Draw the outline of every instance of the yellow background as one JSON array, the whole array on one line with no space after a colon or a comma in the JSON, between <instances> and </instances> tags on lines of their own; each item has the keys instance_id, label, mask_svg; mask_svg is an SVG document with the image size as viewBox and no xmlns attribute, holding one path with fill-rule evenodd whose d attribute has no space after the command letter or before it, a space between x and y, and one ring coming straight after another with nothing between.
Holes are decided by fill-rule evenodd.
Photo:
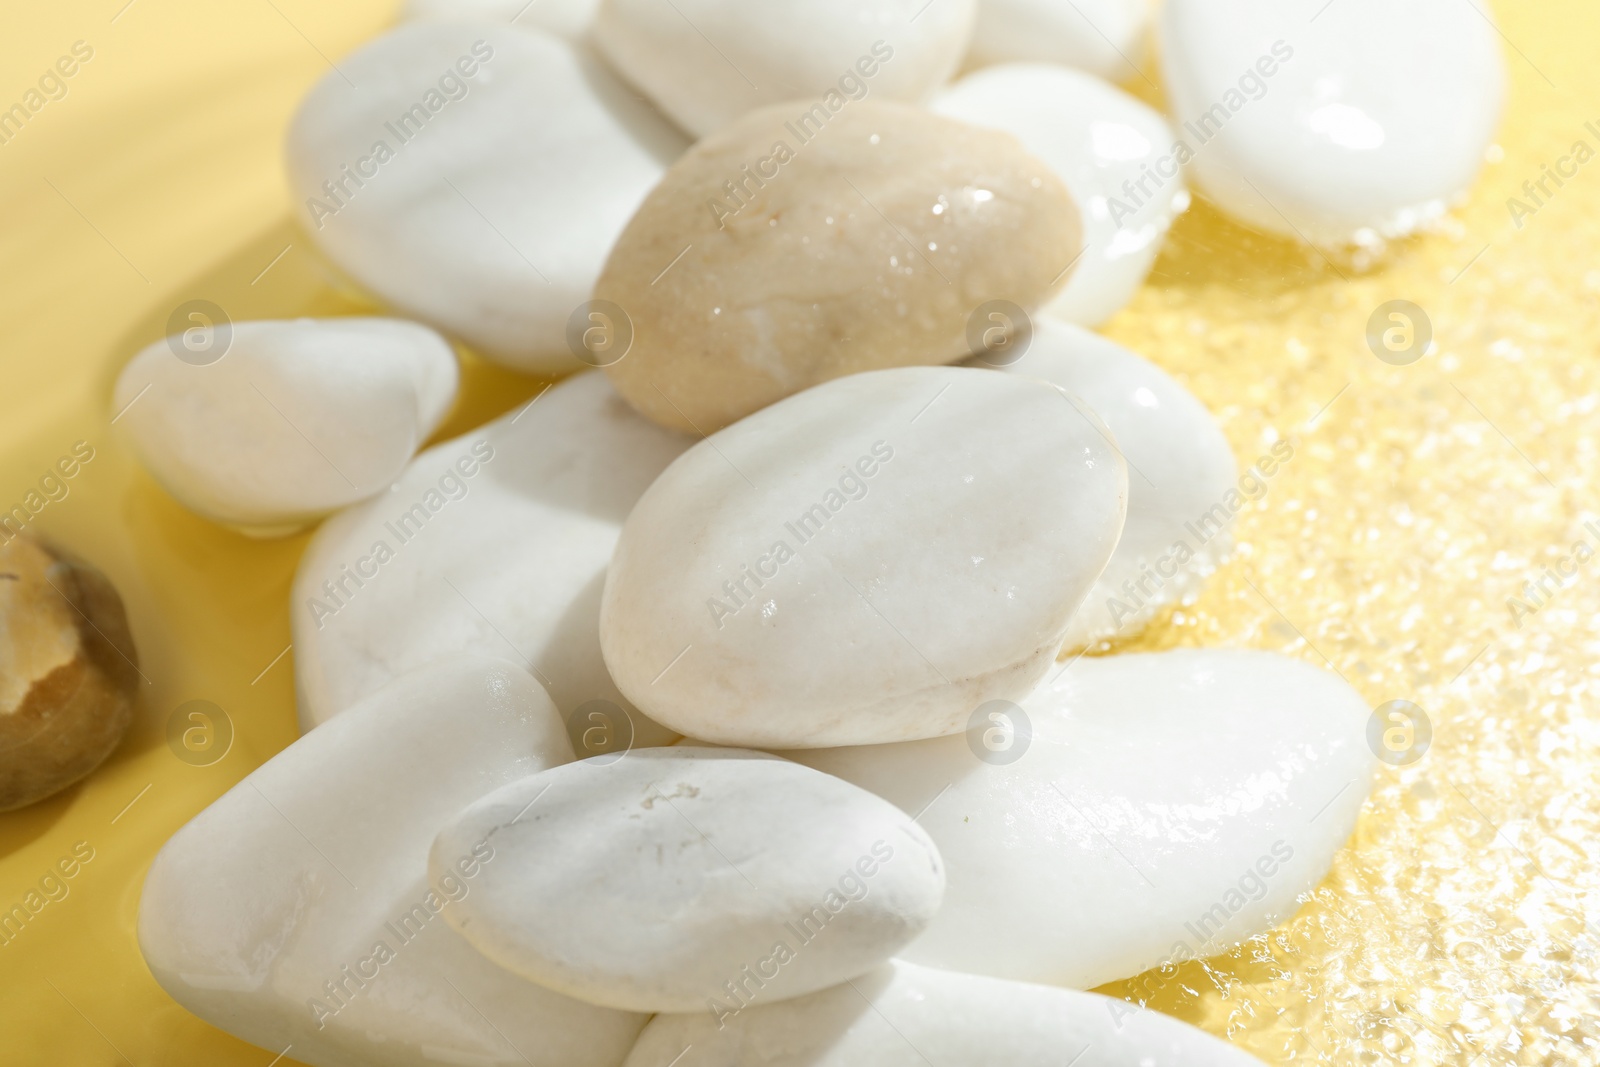
<instances>
[{"instance_id":1,"label":"yellow background","mask_svg":"<svg viewBox=\"0 0 1600 1067\"><path fill-rule=\"evenodd\" d=\"M1238 520L1239 551L1198 601L1141 637L1137 645L1228 644L1277 649L1339 670L1372 702L1415 700L1433 719L1434 747L1412 768L1384 771L1352 844L1296 919L1225 957L1111 987L1237 1040L1270 1063L1573 1064L1599 1061L1600 771L1600 560L1590 564L1518 630L1505 602L1569 549L1597 508L1600 162L1593 162L1518 229L1505 200L1580 139L1600 150L1600 21L1592 0L1500 5L1512 91L1502 150L1447 232L1398 246L1372 271L1243 232L1200 203L1180 222L1151 282L1107 330L1177 373L1218 415L1245 466L1279 435L1294 441L1297 455ZM95 55L0 154L0 511L14 504L80 439L97 454L33 528L106 569L127 601L146 679L135 727L121 749L87 782L23 812L0 816L0 908L9 908L81 840L95 857L0 955L0 1065L267 1065L274 1056L218 1032L173 1004L144 969L133 934L140 883L154 853L170 833L295 736L288 616L288 585L305 537L255 543L186 514L133 463L109 424L110 382L132 352L161 336L170 310L195 296L220 303L234 319L352 312L369 306L320 259L293 224L278 154L294 102L337 59L392 18L390 2L290 0L102 0L24 4L0 6L0 106L7 106L80 39ZM1362 341L1368 315L1395 297L1418 302L1433 319L1437 349L1410 368L1379 363ZM192 698L217 703L236 727L232 750L209 768L180 762L165 743L169 715ZM468 360L464 399L442 435L452 435L532 394L537 384Z\"/></svg>"}]
</instances>

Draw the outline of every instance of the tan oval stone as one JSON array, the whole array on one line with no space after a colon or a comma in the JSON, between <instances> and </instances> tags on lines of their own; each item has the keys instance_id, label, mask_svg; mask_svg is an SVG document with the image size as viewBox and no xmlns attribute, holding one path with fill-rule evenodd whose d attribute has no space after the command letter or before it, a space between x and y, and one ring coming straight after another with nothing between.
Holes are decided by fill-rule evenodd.
<instances>
[{"instance_id":1,"label":"tan oval stone","mask_svg":"<svg viewBox=\"0 0 1600 1067\"><path fill-rule=\"evenodd\" d=\"M643 414L669 427L709 433L797 391L833 378L872 369L952 362L970 355L967 324L981 304L1000 299L1032 309L1054 293L1081 247L1080 213L1062 181L1007 133L981 129L898 104L863 99L830 112L824 103L796 102L760 109L702 141L668 171L623 232L597 284L596 298L621 306L633 324L632 348L606 370L617 389Z\"/></svg>"}]
</instances>

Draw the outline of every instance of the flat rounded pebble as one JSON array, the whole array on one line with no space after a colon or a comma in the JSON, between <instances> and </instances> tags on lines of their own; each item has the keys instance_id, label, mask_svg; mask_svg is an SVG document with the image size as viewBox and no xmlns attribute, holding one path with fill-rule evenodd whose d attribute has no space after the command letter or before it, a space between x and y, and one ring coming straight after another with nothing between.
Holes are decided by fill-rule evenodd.
<instances>
[{"instance_id":1,"label":"flat rounded pebble","mask_svg":"<svg viewBox=\"0 0 1600 1067\"><path fill-rule=\"evenodd\" d=\"M936 1064L999 1067L1263 1067L1259 1060L1206 1032L1149 1009L1099 995L935 970L898 961L870 975L801 999L770 1005L723 1004L725 1011L657 1015L645 1029L623 1067L672 1067L676 1063L701 1067L924 1067Z\"/></svg>"},{"instance_id":2,"label":"flat rounded pebble","mask_svg":"<svg viewBox=\"0 0 1600 1067\"><path fill-rule=\"evenodd\" d=\"M586 39L600 0L474 0L408 0L405 10L407 18L450 18L510 24L514 21L517 26L526 29L538 29L575 42Z\"/></svg>"},{"instance_id":3,"label":"flat rounded pebble","mask_svg":"<svg viewBox=\"0 0 1600 1067\"><path fill-rule=\"evenodd\" d=\"M785 400L702 441L667 469L633 508L613 556L601 609L601 648L619 688L647 714L684 734L723 744L778 748L877 743L952 734L983 702L1024 697L1054 661L1069 620L1111 555L1124 519L1128 476L1098 418L1055 386L989 371L924 367L882 371L839 379Z\"/></svg>"},{"instance_id":4,"label":"flat rounded pebble","mask_svg":"<svg viewBox=\"0 0 1600 1067\"><path fill-rule=\"evenodd\" d=\"M648 423L629 410L596 372L570 378L492 423L424 452L386 494L327 520L306 549L296 574L291 603L300 722L308 731L413 667L437 656L466 651L517 658L541 679L572 728L575 745L587 756L635 744L661 743L674 737L632 709L610 680L599 649L598 618L603 578L624 519L646 487L693 441Z\"/></svg>"},{"instance_id":5,"label":"flat rounded pebble","mask_svg":"<svg viewBox=\"0 0 1600 1067\"><path fill-rule=\"evenodd\" d=\"M1499 122L1505 91L1501 38L1483 6L1446 0L1355 0L1328 5L1322 0L1169 0L1159 19L1163 69L1170 107L1192 157L1187 166L1197 188L1240 221L1270 233L1328 245L1374 245L1436 223L1475 180Z\"/></svg>"},{"instance_id":6,"label":"flat rounded pebble","mask_svg":"<svg viewBox=\"0 0 1600 1067\"><path fill-rule=\"evenodd\" d=\"M1280 655L1255 651L1184 650L1081 659L1017 708L994 707L967 735L898 745L793 753L796 759L860 785L919 815L947 862L946 902L926 934L899 955L919 964L1086 989L1156 967L1218 954L1288 918L1324 875L1356 824L1376 762L1365 737L1370 710L1354 690L1332 673Z\"/></svg>"},{"instance_id":7,"label":"flat rounded pebble","mask_svg":"<svg viewBox=\"0 0 1600 1067\"><path fill-rule=\"evenodd\" d=\"M901 105L866 100L846 107L808 138L796 135L806 104L783 104L754 113L700 143L675 164L623 232L597 285L596 296L624 309L635 333L631 352L605 369L618 389L638 410L664 425L707 434L801 389L846 374L892 366L954 362L974 352L968 326L982 305L998 299L1031 309L1051 296L1080 249L1080 214L1062 180L1009 136Z\"/></svg>"},{"instance_id":8,"label":"flat rounded pebble","mask_svg":"<svg viewBox=\"0 0 1600 1067\"><path fill-rule=\"evenodd\" d=\"M148 470L181 504L211 520L260 534L286 534L331 511L384 491L448 413L457 391L458 369L452 348L434 331L403 320L372 318L239 322L224 327L231 335L205 334L221 351L185 348L186 335L177 335L144 348L120 373L111 401L119 426Z\"/></svg>"},{"instance_id":9,"label":"flat rounded pebble","mask_svg":"<svg viewBox=\"0 0 1600 1067\"><path fill-rule=\"evenodd\" d=\"M1144 36L1149 20L1150 0L981 0L967 64L974 67L1006 62L1041 62L1075 67L1112 82L1138 80L1145 53Z\"/></svg>"},{"instance_id":10,"label":"flat rounded pebble","mask_svg":"<svg viewBox=\"0 0 1600 1067\"><path fill-rule=\"evenodd\" d=\"M643 1016L593 1007L514 976L479 954L441 918L471 899L500 858L493 839L474 840L430 881L427 850L451 814L489 790L572 759L561 721L536 681L510 663L460 656L416 671L271 758L179 830L159 851L145 880L138 913L138 943L152 975L179 1004L208 1022L265 1050L261 1063L292 1046L294 1060L318 1067L436 1067L439 1063L495 1067L616 1067L645 1020Z\"/></svg>"},{"instance_id":11,"label":"flat rounded pebble","mask_svg":"<svg viewBox=\"0 0 1600 1067\"><path fill-rule=\"evenodd\" d=\"M1188 208L1190 199L1179 164L1171 157L1176 135L1157 111L1097 77L1059 66L1017 63L983 69L942 90L931 103L931 109L948 117L1009 132L1057 173L1082 209L1084 229L1082 255L1062 290L1041 310L1085 327L1099 325L1127 304L1149 273L1173 220Z\"/></svg>"},{"instance_id":12,"label":"flat rounded pebble","mask_svg":"<svg viewBox=\"0 0 1600 1067\"><path fill-rule=\"evenodd\" d=\"M977 0L942 0L929 6L924 0L602 0L593 31L595 43L611 64L696 138L715 132L749 111L790 99L820 102L836 110L867 97L917 104L955 71L968 45Z\"/></svg>"},{"instance_id":13,"label":"flat rounded pebble","mask_svg":"<svg viewBox=\"0 0 1600 1067\"><path fill-rule=\"evenodd\" d=\"M680 746L634 753L617 763L593 759L545 771L491 793L457 816L440 834L432 850L436 879L476 841L491 837L497 854L472 895L446 913L450 923L490 959L551 989L603 1006L641 1012L696 1011L736 989L765 1004L843 983L878 967L925 928L940 903L944 876L937 850L910 817L868 792L803 766L760 753Z\"/></svg>"},{"instance_id":14,"label":"flat rounded pebble","mask_svg":"<svg viewBox=\"0 0 1600 1067\"><path fill-rule=\"evenodd\" d=\"M1026 352L1002 368L1008 373L1047 381L1073 394L1105 421L1129 467L1128 515L1114 554L1070 625L1064 647L1068 652L1109 637L1130 637L1165 608L1192 597L1232 546L1232 517L1245 500L1259 498L1268 490L1275 463L1293 450L1286 442L1241 480L1230 446L1208 410L1185 388L1150 361L1095 333L1047 318L1035 319ZM985 367L979 359L967 365Z\"/></svg>"},{"instance_id":15,"label":"flat rounded pebble","mask_svg":"<svg viewBox=\"0 0 1600 1067\"><path fill-rule=\"evenodd\" d=\"M299 220L321 250L362 284L401 311L458 337L492 360L532 373L565 374L585 367L567 341L568 321L589 296L610 247L646 194L686 145L679 133L584 51L545 33L472 20L423 20L403 24L359 48L313 86L293 118L287 140L288 173Z\"/></svg>"}]
</instances>

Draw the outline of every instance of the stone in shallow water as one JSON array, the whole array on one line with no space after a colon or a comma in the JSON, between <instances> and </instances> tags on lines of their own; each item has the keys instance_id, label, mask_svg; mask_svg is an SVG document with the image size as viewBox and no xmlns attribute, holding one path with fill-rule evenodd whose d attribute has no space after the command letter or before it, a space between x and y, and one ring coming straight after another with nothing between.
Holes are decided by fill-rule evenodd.
<instances>
[{"instance_id":1,"label":"stone in shallow water","mask_svg":"<svg viewBox=\"0 0 1600 1067\"><path fill-rule=\"evenodd\" d=\"M926 933L899 955L914 963L1086 989L1167 963L1216 954L1292 915L1300 895L1316 886L1349 836L1367 794L1375 761L1364 737L1370 711L1356 692L1330 672L1271 653L1221 649L1081 659L1016 708L992 706L969 734L904 744L789 753L796 759L860 785L919 815L947 863L945 904Z\"/></svg>"},{"instance_id":2,"label":"stone in shallow water","mask_svg":"<svg viewBox=\"0 0 1600 1067\"><path fill-rule=\"evenodd\" d=\"M1099 419L1050 384L981 370L921 366L849 376L801 393L715 434L686 453L651 486L630 515L612 561L601 610L601 648L617 684L646 714L683 733L724 744L778 748L877 743L943 735L963 729L972 710L992 698L1022 699L1051 666L1072 614L1111 556L1123 522L1127 487L1124 467Z\"/></svg>"},{"instance_id":3,"label":"stone in shallow water","mask_svg":"<svg viewBox=\"0 0 1600 1067\"><path fill-rule=\"evenodd\" d=\"M614 66L696 138L715 132L749 111L790 99L821 104L836 111L866 97L916 104L954 72L967 46L977 4L968 0L820 0L603 0L594 27L595 44Z\"/></svg>"},{"instance_id":4,"label":"stone in shallow water","mask_svg":"<svg viewBox=\"0 0 1600 1067\"><path fill-rule=\"evenodd\" d=\"M285 534L324 514L385 490L446 415L457 391L458 371L450 345L430 329L396 319L347 318L196 325L184 334L149 345L132 359L119 376L111 404L119 425L152 475L185 507L215 521L263 534Z\"/></svg>"},{"instance_id":5,"label":"stone in shallow water","mask_svg":"<svg viewBox=\"0 0 1600 1067\"><path fill-rule=\"evenodd\" d=\"M1187 168L1196 187L1230 214L1263 231L1314 242L1367 244L1404 235L1438 220L1477 176L1501 115L1505 84L1500 38L1484 6L1445 0L1356 0L1329 5L1323 0L1171 0L1159 18L1162 60L1170 110L1193 157Z\"/></svg>"},{"instance_id":6,"label":"stone in shallow water","mask_svg":"<svg viewBox=\"0 0 1600 1067\"><path fill-rule=\"evenodd\" d=\"M1031 309L1051 295L1080 247L1079 212L1061 179L1006 133L981 129L902 105L867 100L850 105L816 131L804 122L805 104L786 104L756 112L694 146L649 196L614 248L595 292L630 315L635 334L631 352L606 368L618 390L641 412L666 426L709 433L793 393L834 377L883 367L954 362L974 352L968 327L982 304L1000 299Z\"/></svg>"},{"instance_id":7,"label":"stone in shallow water","mask_svg":"<svg viewBox=\"0 0 1600 1067\"><path fill-rule=\"evenodd\" d=\"M580 41L586 37L598 7L599 0L408 0L405 11L408 18L451 18L516 24L520 28L542 30L571 41Z\"/></svg>"},{"instance_id":8,"label":"stone in shallow water","mask_svg":"<svg viewBox=\"0 0 1600 1067\"><path fill-rule=\"evenodd\" d=\"M571 759L572 751L554 709L534 680L508 663L460 656L415 672L282 751L179 830L158 854L145 881L138 919L139 944L153 976L180 1004L212 1024L276 1054L292 1044L292 1058L320 1067L483 1067L613 1067L622 1059L645 1018L573 1001L502 970L474 950L442 917L471 897L499 856L493 835L472 842L429 882L428 848L451 814L491 789Z\"/></svg>"},{"instance_id":9,"label":"stone in shallow water","mask_svg":"<svg viewBox=\"0 0 1600 1067\"><path fill-rule=\"evenodd\" d=\"M1143 41L1150 10L1148 0L980 0L972 44L966 61L970 67L1012 62L1041 62L1075 67L1114 82L1138 81L1145 50Z\"/></svg>"},{"instance_id":10,"label":"stone in shallow water","mask_svg":"<svg viewBox=\"0 0 1600 1067\"><path fill-rule=\"evenodd\" d=\"M1190 197L1172 150L1177 137L1158 112L1099 78L1059 66L1017 63L983 69L942 90L929 105L938 114L1011 133L1030 151L1056 171L1081 207L1084 227L1082 255L1061 290L1042 311L1084 326L1097 326L1126 305L1150 271L1174 218L1188 208Z\"/></svg>"},{"instance_id":11,"label":"stone in shallow water","mask_svg":"<svg viewBox=\"0 0 1600 1067\"><path fill-rule=\"evenodd\" d=\"M930 969L898 961L872 974L801 999L770 1005L723 1004L724 1011L658 1015L645 1029L623 1067L670 1067L679 1061L699 1067L951 1067L981 1064L985 1067L1263 1067L1258 1060L1203 1031L1153 1011L1099 995Z\"/></svg>"},{"instance_id":12,"label":"stone in shallow water","mask_svg":"<svg viewBox=\"0 0 1600 1067\"><path fill-rule=\"evenodd\" d=\"M1194 594L1232 546L1231 518L1245 500L1263 495L1279 460L1293 451L1286 442L1241 481L1229 445L1207 409L1180 384L1154 364L1097 334L1047 318L1038 318L1022 355L1014 358L997 353L968 363L977 368L1005 360L1005 372L1048 381L1071 393L1104 420L1128 466L1128 516L1111 560L1074 616L1064 646L1069 651L1105 638L1132 636L1164 608Z\"/></svg>"},{"instance_id":13,"label":"stone in shallow water","mask_svg":"<svg viewBox=\"0 0 1600 1067\"><path fill-rule=\"evenodd\" d=\"M469 651L518 659L540 679L571 726L578 752L591 755L625 746L670 740L672 736L633 711L611 681L601 656L597 621L605 572L623 522L637 499L665 467L693 442L635 416L596 372L570 378L500 419L421 454L386 494L326 521L309 544L296 575L291 610L301 725L309 730L420 663L448 653Z\"/></svg>"},{"instance_id":14,"label":"stone in shallow water","mask_svg":"<svg viewBox=\"0 0 1600 1067\"><path fill-rule=\"evenodd\" d=\"M488 957L548 987L593 1003L634 1011L698 1011L742 984L762 1004L810 993L874 970L925 928L939 905L944 876L937 850L909 816L872 794L797 764L761 753L679 746L636 752L615 763L603 757L552 769L499 789L454 818L432 848L436 877L448 872L454 859L492 832L497 856L471 896L445 913L451 924Z\"/></svg>"},{"instance_id":15,"label":"stone in shallow water","mask_svg":"<svg viewBox=\"0 0 1600 1067\"><path fill-rule=\"evenodd\" d=\"M288 172L301 223L328 257L389 303L464 340L490 358L529 372L560 374L584 368L567 341L568 320L585 300L618 233L685 144L680 134L583 51L539 31L467 20L425 20L403 24L359 48L312 88L291 123L287 143Z\"/></svg>"}]
</instances>

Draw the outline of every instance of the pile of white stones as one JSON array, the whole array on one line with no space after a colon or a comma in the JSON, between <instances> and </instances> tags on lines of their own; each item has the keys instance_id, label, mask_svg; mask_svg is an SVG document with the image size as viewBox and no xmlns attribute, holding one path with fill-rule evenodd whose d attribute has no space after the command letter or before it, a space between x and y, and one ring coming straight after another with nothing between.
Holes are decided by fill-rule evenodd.
<instances>
[{"instance_id":1,"label":"pile of white stones","mask_svg":"<svg viewBox=\"0 0 1600 1067\"><path fill-rule=\"evenodd\" d=\"M1434 222L1470 184L1493 131L1503 84L1493 32L1479 12L1446 0L1166 0L1157 30L1175 124L1102 79L1133 76L1146 30L1144 0L543 0L414 0L414 18L347 57L308 94L288 137L289 172L308 230L329 259L409 318L242 323L201 359L174 337L138 354L119 379L113 407L152 474L196 513L261 537L324 521L301 561L292 607L302 737L202 812L161 850L143 890L138 935L152 973L184 1007L249 1042L323 1065L526 1064L547 1067L1250 1064L1255 1060L1194 1028L1083 989L1224 951L1290 915L1352 831L1373 771L1364 702L1334 675L1270 653L1216 650L1079 658L1191 597L1228 550L1228 520L1294 448L1276 440L1244 476L1204 406L1152 363L1088 331L1127 303L1189 199L1184 178L1248 224L1317 241L1366 246ZM455 353L437 330L506 366L566 379L501 419L420 453L457 394Z\"/></svg>"}]
</instances>

